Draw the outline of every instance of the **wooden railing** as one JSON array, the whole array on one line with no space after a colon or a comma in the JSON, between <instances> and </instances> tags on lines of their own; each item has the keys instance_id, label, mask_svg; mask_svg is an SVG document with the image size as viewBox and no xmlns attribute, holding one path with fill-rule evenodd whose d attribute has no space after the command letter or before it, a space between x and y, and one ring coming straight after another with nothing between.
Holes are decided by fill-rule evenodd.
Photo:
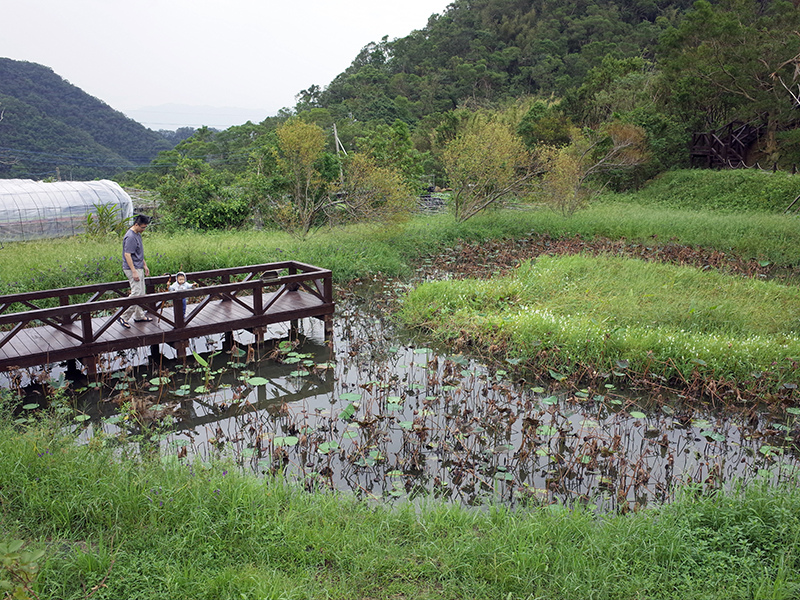
<instances>
[{"instance_id":1,"label":"wooden railing","mask_svg":"<svg viewBox=\"0 0 800 600\"><path fill-rule=\"evenodd\" d=\"M129 283L122 281L0 296L0 349L9 344L25 329L33 327L55 330L75 340L77 345L88 346L94 345L128 307L138 305L161 324L160 333L165 341L181 340L245 326L258 326L269 320L270 310L283 298L282 313L286 320L311 316L331 315L333 306L332 277L330 271L295 261L285 261L273 263L186 273L188 281L198 284L196 288L180 291L166 291L172 276L165 275L146 278L146 296L129 297ZM232 323L194 325L198 318L213 301L234 302L248 315ZM286 312L286 296L293 292L311 293L317 307L321 305L326 308L319 315L309 314L309 310L299 307L295 314ZM183 299L188 299L188 311L184 312ZM168 333L164 335L163 324L167 325ZM80 351L75 350L74 357L80 357ZM164 310L171 303L172 310Z\"/></svg>"}]
</instances>

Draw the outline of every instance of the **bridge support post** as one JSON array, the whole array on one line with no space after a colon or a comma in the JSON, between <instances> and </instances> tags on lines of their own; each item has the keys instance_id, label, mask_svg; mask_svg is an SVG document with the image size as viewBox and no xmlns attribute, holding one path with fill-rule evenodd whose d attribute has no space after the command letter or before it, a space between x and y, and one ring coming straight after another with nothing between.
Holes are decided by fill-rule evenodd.
<instances>
[{"instance_id":1,"label":"bridge support post","mask_svg":"<svg viewBox=\"0 0 800 600\"><path fill-rule=\"evenodd\" d=\"M325 341L331 341L333 338L333 315L324 315L324 337Z\"/></svg>"},{"instance_id":2,"label":"bridge support post","mask_svg":"<svg viewBox=\"0 0 800 600\"><path fill-rule=\"evenodd\" d=\"M160 349L160 345L156 344L150 345L150 358L153 363L159 364L163 361L163 356Z\"/></svg>"},{"instance_id":3,"label":"bridge support post","mask_svg":"<svg viewBox=\"0 0 800 600\"><path fill-rule=\"evenodd\" d=\"M223 351L229 352L233 348L234 344L234 339L232 331L227 331L224 335L223 347Z\"/></svg>"},{"instance_id":4,"label":"bridge support post","mask_svg":"<svg viewBox=\"0 0 800 600\"><path fill-rule=\"evenodd\" d=\"M175 343L176 354L178 358L182 360L185 364L187 357L188 341L179 341Z\"/></svg>"},{"instance_id":5,"label":"bridge support post","mask_svg":"<svg viewBox=\"0 0 800 600\"><path fill-rule=\"evenodd\" d=\"M91 355L93 356L89 356L81 358L81 363L85 366L87 374L87 378L94 381L98 380L98 356Z\"/></svg>"},{"instance_id":6,"label":"bridge support post","mask_svg":"<svg viewBox=\"0 0 800 600\"><path fill-rule=\"evenodd\" d=\"M67 362L67 367L65 373L65 377L69 380L74 382L78 380L82 375L81 370L77 367L77 363L76 359L68 359Z\"/></svg>"}]
</instances>

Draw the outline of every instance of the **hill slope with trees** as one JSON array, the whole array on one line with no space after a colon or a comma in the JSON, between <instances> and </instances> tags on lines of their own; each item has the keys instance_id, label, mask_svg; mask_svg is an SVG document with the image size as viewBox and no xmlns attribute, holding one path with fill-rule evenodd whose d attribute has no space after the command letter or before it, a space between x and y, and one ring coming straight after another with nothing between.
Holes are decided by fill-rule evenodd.
<instances>
[{"instance_id":1,"label":"hill slope with trees","mask_svg":"<svg viewBox=\"0 0 800 600\"><path fill-rule=\"evenodd\" d=\"M161 151L171 148L171 144L162 137L63 79L50 68L29 62L0 58L0 169L0 177L44 178L61 176L70 179L108 177L137 165L146 164Z\"/></svg>"},{"instance_id":2,"label":"hill slope with trees","mask_svg":"<svg viewBox=\"0 0 800 600\"><path fill-rule=\"evenodd\" d=\"M456 0L441 14L432 16L425 27L395 41L384 40L366 46L347 70L335 78L325 90L313 89L301 91L299 108L316 105L331 109L337 115L350 115L359 120L382 119L391 123L396 117L411 123L427 114L452 110L465 103L480 105L531 94L560 96L580 86L589 70L601 64L603 58L653 57L659 35L692 5L689 0L580 0L574 3L555 0Z\"/></svg>"},{"instance_id":3,"label":"hill slope with trees","mask_svg":"<svg viewBox=\"0 0 800 600\"><path fill-rule=\"evenodd\" d=\"M324 88L315 85L298 93L296 106L258 124L247 123L218 133L204 128L154 160L148 169L127 176L130 184L160 189L176 223L203 228L246 223L253 216L262 223L285 228L287 215L296 215L305 196L286 192L299 181L279 157L305 148L299 137L289 147L279 132L287 125L300 132L300 123L311 124L314 140L324 131L326 144L305 157L303 179L315 189L314 205L330 208L314 212L314 225L348 216L341 202L354 156L363 155L373 173L393 171L407 189L419 192L434 185L469 191L469 205L480 210L514 199L537 199L569 215L593 201L601 189L634 190L664 171L689 167L700 152L690 144L694 133L722 132L740 122L754 134L742 152L747 165L790 170L800 164L800 0L699 0L691 5L688 0L456 0L441 14L432 15L425 27L402 38L367 44L347 69ZM509 156L507 178L525 186L503 186L487 176L490 160L477 158L491 146L490 157ZM448 208L465 218L474 213L457 208L465 196L454 191ZM202 211L184 209L202 198Z\"/></svg>"}]
</instances>

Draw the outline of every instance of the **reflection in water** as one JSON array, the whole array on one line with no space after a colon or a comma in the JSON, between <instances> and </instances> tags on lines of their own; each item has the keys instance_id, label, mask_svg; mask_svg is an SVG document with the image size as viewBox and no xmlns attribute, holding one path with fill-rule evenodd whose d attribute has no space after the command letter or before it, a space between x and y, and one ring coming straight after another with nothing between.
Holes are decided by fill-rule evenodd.
<instances>
[{"instance_id":1,"label":"reflection in water","mask_svg":"<svg viewBox=\"0 0 800 600\"><path fill-rule=\"evenodd\" d=\"M699 412L662 398L639 398L617 391L612 377L601 389L587 389L565 394L510 381L503 370L493 370L465 356L451 356L426 346L385 319L383 307L367 292L348 294L339 302L333 348L323 342L322 323L312 319L302 322L298 342L290 344L287 331L272 331L279 339L262 349L260 361L246 361L251 341L241 333L238 348L224 354L219 340L197 340L194 348L202 362L188 371L167 358L160 366L124 371L101 393L90 389L85 398L93 424L86 437L100 430L110 436L142 436L164 456L186 461L226 457L257 473L282 473L312 489L347 489L362 497L439 497L469 505L500 502L512 505L523 501L596 504L603 509L626 509L671 499L676 484L695 483L709 490L762 475L778 481L796 475L797 416L727 410Z\"/></svg>"}]
</instances>

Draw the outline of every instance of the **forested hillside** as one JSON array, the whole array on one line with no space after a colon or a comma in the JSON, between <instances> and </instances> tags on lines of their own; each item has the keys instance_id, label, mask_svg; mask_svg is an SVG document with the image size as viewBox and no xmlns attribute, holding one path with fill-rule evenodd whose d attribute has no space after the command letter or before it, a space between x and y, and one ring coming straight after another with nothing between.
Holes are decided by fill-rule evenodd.
<instances>
[{"instance_id":1,"label":"forested hillside","mask_svg":"<svg viewBox=\"0 0 800 600\"><path fill-rule=\"evenodd\" d=\"M334 79L324 91L312 88L301 93L300 108L316 105L331 109L337 115L350 115L359 120L384 119L413 121L427 114L452 110L465 103L480 105L531 94L562 96L580 86L589 70L600 65L606 55L618 59L634 57L653 59L658 38L666 28L677 23L683 11L691 6L691 0L580 0L573 2L558 0L456 0L443 14L432 16L425 27L397 40L374 43L365 47L347 70Z\"/></svg>"},{"instance_id":2,"label":"forested hillside","mask_svg":"<svg viewBox=\"0 0 800 600\"><path fill-rule=\"evenodd\" d=\"M18 177L40 179L58 176L74 179L108 177L134 166L148 163L159 152L172 146L164 138L67 82L46 66L0 57L0 178Z\"/></svg>"}]
</instances>

